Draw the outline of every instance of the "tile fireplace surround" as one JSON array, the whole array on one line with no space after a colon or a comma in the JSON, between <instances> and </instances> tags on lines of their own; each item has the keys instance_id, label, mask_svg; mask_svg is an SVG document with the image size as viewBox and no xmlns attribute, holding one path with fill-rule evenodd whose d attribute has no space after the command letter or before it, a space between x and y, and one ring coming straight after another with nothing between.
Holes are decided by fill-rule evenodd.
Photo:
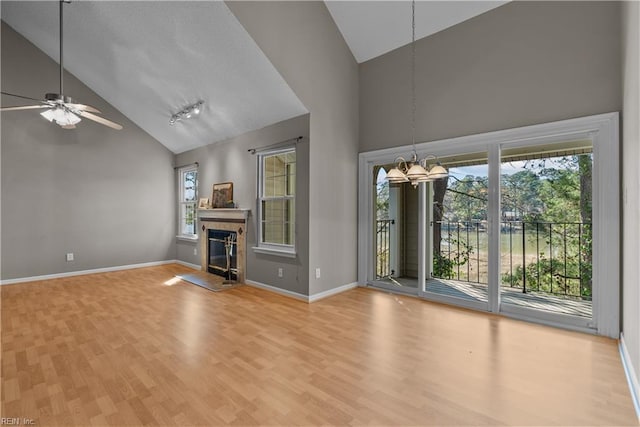
<instances>
[{"instance_id":1,"label":"tile fireplace surround","mask_svg":"<svg viewBox=\"0 0 640 427\"><path fill-rule=\"evenodd\" d=\"M246 264L246 242L247 220L250 213L250 209L231 209L220 208L216 209L198 209L198 216L201 264L201 271L208 272L208 233L210 229L219 230L232 231L237 233L237 240L236 244L237 254L237 281L243 284L245 280Z\"/></svg>"}]
</instances>

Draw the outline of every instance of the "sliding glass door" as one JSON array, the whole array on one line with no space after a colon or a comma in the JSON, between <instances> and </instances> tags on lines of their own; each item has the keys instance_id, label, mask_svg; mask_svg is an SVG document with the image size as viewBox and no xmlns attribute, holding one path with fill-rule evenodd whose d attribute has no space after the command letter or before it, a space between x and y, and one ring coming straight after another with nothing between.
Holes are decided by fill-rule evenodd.
<instances>
[{"instance_id":1,"label":"sliding glass door","mask_svg":"<svg viewBox=\"0 0 640 427\"><path fill-rule=\"evenodd\" d=\"M418 207L419 195L419 190L409 185L397 184L391 184L386 181L386 173L393 165L377 165L373 170L375 202L374 206L375 224L373 230L375 274L371 283L375 286L404 293L417 294L419 289L418 268L418 246L419 242L418 231L419 211Z\"/></svg>"},{"instance_id":2,"label":"sliding glass door","mask_svg":"<svg viewBox=\"0 0 640 427\"><path fill-rule=\"evenodd\" d=\"M619 221L617 137L617 115L611 114L417 145L421 155L434 154L450 174L447 179L419 184L416 188L409 184L389 184L385 178L402 149L360 154L360 207L364 219L359 232L359 275L361 282L383 289L416 295L432 300L615 337L619 332L619 287L618 283L619 247Z\"/></svg>"},{"instance_id":3,"label":"sliding glass door","mask_svg":"<svg viewBox=\"0 0 640 427\"><path fill-rule=\"evenodd\" d=\"M593 227L592 218L593 196L593 153L591 139L563 143L503 149L501 159L501 231L500 286L502 310L541 317L566 318L573 317L575 322L583 319L588 323L593 319Z\"/></svg>"},{"instance_id":4,"label":"sliding glass door","mask_svg":"<svg viewBox=\"0 0 640 427\"><path fill-rule=\"evenodd\" d=\"M488 301L488 229L487 225L488 211L488 166L486 153L477 153L440 159L440 163L449 171L448 179L434 181L427 185L427 214L424 219L427 232L428 255L425 260L426 275L424 292L427 298L486 310Z\"/></svg>"}]
</instances>

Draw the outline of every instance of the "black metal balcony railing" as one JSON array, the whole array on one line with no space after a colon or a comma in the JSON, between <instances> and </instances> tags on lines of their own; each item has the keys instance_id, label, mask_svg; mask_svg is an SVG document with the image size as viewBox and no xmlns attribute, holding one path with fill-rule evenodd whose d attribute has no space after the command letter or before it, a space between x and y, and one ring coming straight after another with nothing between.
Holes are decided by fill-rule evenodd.
<instances>
[{"instance_id":1,"label":"black metal balcony railing","mask_svg":"<svg viewBox=\"0 0 640 427\"><path fill-rule=\"evenodd\" d=\"M384 220L377 220L376 229L376 278L378 279L388 277L392 274L390 257L391 235L391 225L395 224L395 221L390 219L386 219Z\"/></svg>"},{"instance_id":2,"label":"black metal balcony railing","mask_svg":"<svg viewBox=\"0 0 640 427\"><path fill-rule=\"evenodd\" d=\"M541 222L509 221L502 223L501 236L508 235L508 241L502 242L501 253L509 255L508 268L504 259L502 265L502 286L521 288L523 293L534 291L580 298L584 300L591 300L592 258L592 224L577 222Z\"/></svg>"},{"instance_id":3,"label":"black metal balcony railing","mask_svg":"<svg viewBox=\"0 0 640 427\"><path fill-rule=\"evenodd\" d=\"M500 245L501 269L501 286L520 289L524 294L531 291L591 300L592 252L592 227L591 223L570 222L554 223L546 222L506 221L501 223ZM441 240L438 253L434 254L432 277L484 284L488 284L488 235L485 221L454 222L450 221L440 221L435 223L431 222L432 227L440 227ZM376 243L377 252L376 263L376 274L379 279L393 273L390 267L390 230L391 220L378 220L377 224Z\"/></svg>"},{"instance_id":4,"label":"black metal balcony railing","mask_svg":"<svg viewBox=\"0 0 640 427\"><path fill-rule=\"evenodd\" d=\"M574 297L591 300L591 239L592 229L590 223L568 222L557 223L545 222L506 221L501 223L500 249L501 255L501 285L521 289L523 293L533 291ZM488 280L488 239L485 223L481 221L461 222L440 221L435 224L441 229L440 254L434 256L434 277L486 284Z\"/></svg>"}]
</instances>

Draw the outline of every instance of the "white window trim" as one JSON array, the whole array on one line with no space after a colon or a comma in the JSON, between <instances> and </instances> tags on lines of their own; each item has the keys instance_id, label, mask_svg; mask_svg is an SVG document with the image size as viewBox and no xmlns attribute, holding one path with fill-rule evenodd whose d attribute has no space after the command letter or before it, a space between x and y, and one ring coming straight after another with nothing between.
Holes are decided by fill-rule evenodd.
<instances>
[{"instance_id":1,"label":"white window trim","mask_svg":"<svg viewBox=\"0 0 640 427\"><path fill-rule=\"evenodd\" d=\"M264 246L257 246L252 248L255 253L278 256L289 258L295 258L297 255L295 251L272 248Z\"/></svg>"},{"instance_id":2,"label":"white window trim","mask_svg":"<svg viewBox=\"0 0 640 427\"><path fill-rule=\"evenodd\" d=\"M291 245L268 243L262 241L262 204L264 188L263 169L263 161L264 157L270 156L283 153L292 152L296 153L296 165L297 163L297 149L295 145L291 145L285 147L261 152L257 154L258 168L257 210L257 237L258 245L252 248L254 252L263 254L293 258L297 256L296 244L297 236L297 228L298 224L295 220L293 244ZM294 208L296 204L296 195L291 196L278 197L275 199L286 199L293 200ZM295 179L297 179L297 167L296 172ZM296 185L296 193L298 189Z\"/></svg>"},{"instance_id":3,"label":"white window trim","mask_svg":"<svg viewBox=\"0 0 640 427\"><path fill-rule=\"evenodd\" d=\"M591 139L593 143L594 162L593 167L593 220L594 233L593 260L594 271L593 278L593 323L577 325L542 313L523 312L501 306L497 292L498 300L489 301L488 310L508 316L618 338L619 334L620 268L620 204L619 159L619 114L615 112L542 124L417 144L418 157L433 154L439 157L453 156L457 154L485 152L489 157L490 198L499 198L499 165L501 149L580 139ZM363 285L372 282L374 276L373 243L371 232L373 221L373 193L370 188L374 165L392 164L397 156L406 154L412 151L411 145L359 153L359 210L358 233L358 282ZM490 260L490 288L498 286L499 265L492 265ZM499 216L493 211L490 228L499 229ZM420 232L419 248L423 254L426 241L425 233ZM420 216L424 218L426 207L420 206ZM489 252L498 250L496 239ZM425 271L419 271L419 278L425 278ZM424 263L420 262L419 269L425 270ZM422 289L418 294L425 298L425 293ZM500 208L494 203L492 209ZM493 257L494 264L500 261Z\"/></svg>"},{"instance_id":4,"label":"white window trim","mask_svg":"<svg viewBox=\"0 0 640 427\"><path fill-rule=\"evenodd\" d=\"M198 221L197 217L198 195L198 165L194 164L194 165L185 166L178 169L177 182L178 180L178 198L177 207L178 211L177 215L178 225L178 232L176 238L181 241L193 242L198 241ZM182 234L182 221L181 217L182 205L191 203L192 202L184 202L183 175L194 170L196 173L195 194L195 200L193 203L195 205L194 218L194 234Z\"/></svg>"},{"instance_id":5,"label":"white window trim","mask_svg":"<svg viewBox=\"0 0 640 427\"><path fill-rule=\"evenodd\" d=\"M176 235L176 239L179 241L188 242L196 242L199 240L198 235L196 235L192 237L188 235Z\"/></svg>"}]
</instances>

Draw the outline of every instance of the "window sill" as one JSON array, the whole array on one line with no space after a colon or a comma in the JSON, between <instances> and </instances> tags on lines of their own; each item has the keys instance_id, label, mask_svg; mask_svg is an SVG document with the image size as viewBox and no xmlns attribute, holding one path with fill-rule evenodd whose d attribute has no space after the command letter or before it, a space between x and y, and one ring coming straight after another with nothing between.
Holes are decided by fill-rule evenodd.
<instances>
[{"instance_id":1,"label":"window sill","mask_svg":"<svg viewBox=\"0 0 640 427\"><path fill-rule=\"evenodd\" d=\"M190 242L194 243L198 241L198 237L196 236L192 236L178 235L177 237L176 235L176 240L186 242Z\"/></svg>"},{"instance_id":2,"label":"window sill","mask_svg":"<svg viewBox=\"0 0 640 427\"><path fill-rule=\"evenodd\" d=\"M283 257L290 258L297 258L297 253L293 251L288 251L269 248L261 247L252 247L252 250L256 253L270 255Z\"/></svg>"}]
</instances>

